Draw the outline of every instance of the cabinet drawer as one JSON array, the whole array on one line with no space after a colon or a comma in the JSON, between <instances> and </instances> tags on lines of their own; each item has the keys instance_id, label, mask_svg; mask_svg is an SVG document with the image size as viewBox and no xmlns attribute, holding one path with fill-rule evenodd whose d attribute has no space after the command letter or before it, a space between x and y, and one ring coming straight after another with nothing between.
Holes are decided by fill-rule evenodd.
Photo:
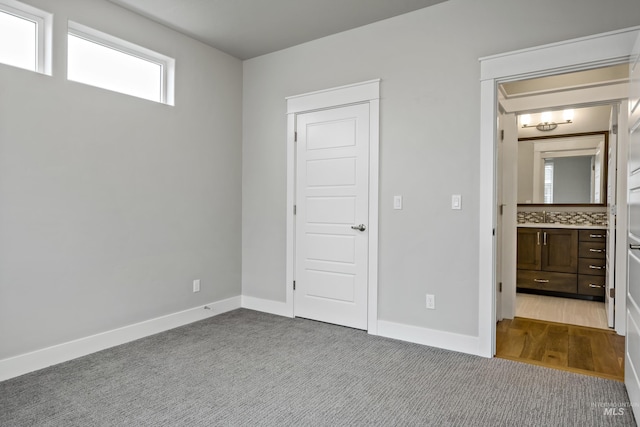
<instances>
[{"instance_id":1,"label":"cabinet drawer","mask_svg":"<svg viewBox=\"0 0 640 427\"><path fill-rule=\"evenodd\" d=\"M605 276L600 276L578 275L578 293L582 295L586 295L604 297L605 293Z\"/></svg>"},{"instance_id":2,"label":"cabinet drawer","mask_svg":"<svg viewBox=\"0 0 640 427\"><path fill-rule=\"evenodd\" d=\"M577 293L577 274L524 270L517 270L517 287L550 291L570 293Z\"/></svg>"},{"instance_id":3,"label":"cabinet drawer","mask_svg":"<svg viewBox=\"0 0 640 427\"><path fill-rule=\"evenodd\" d=\"M579 240L586 242L606 242L606 230L592 230L588 229L586 230L579 230Z\"/></svg>"},{"instance_id":4,"label":"cabinet drawer","mask_svg":"<svg viewBox=\"0 0 640 427\"><path fill-rule=\"evenodd\" d=\"M606 271L606 259L601 259L579 258L578 272L579 274L604 276Z\"/></svg>"},{"instance_id":5,"label":"cabinet drawer","mask_svg":"<svg viewBox=\"0 0 640 427\"><path fill-rule=\"evenodd\" d=\"M598 242L585 242L583 241L579 243L579 258L598 258L605 259L605 254L606 244Z\"/></svg>"}]
</instances>

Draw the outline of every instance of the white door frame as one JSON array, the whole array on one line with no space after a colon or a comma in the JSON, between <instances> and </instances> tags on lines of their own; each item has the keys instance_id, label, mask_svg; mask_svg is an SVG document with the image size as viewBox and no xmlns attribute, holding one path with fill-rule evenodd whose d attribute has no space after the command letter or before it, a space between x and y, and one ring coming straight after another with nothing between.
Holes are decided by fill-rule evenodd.
<instances>
[{"instance_id":1,"label":"white door frame","mask_svg":"<svg viewBox=\"0 0 640 427\"><path fill-rule=\"evenodd\" d=\"M497 88L499 83L581 70L629 62L634 42L640 30L640 26L625 29L482 58L480 58L481 72L481 124L480 129L479 248L479 345L478 354L487 357L493 357L495 353L496 311L496 301L494 284L496 263L495 239L493 234L496 227L496 160L495 146L497 131Z\"/></svg>"},{"instance_id":2,"label":"white door frame","mask_svg":"<svg viewBox=\"0 0 640 427\"><path fill-rule=\"evenodd\" d=\"M368 103L370 111L369 184L368 255L368 288L367 329L370 334L377 335L378 287L378 231L379 179L379 96L380 79L376 79L349 85L293 96L286 98L287 106L287 185L286 216L286 310L290 317L294 317L293 294L293 286L295 266L295 219L294 215L295 195L296 157L295 144L296 114L343 106L351 104Z\"/></svg>"}]
</instances>

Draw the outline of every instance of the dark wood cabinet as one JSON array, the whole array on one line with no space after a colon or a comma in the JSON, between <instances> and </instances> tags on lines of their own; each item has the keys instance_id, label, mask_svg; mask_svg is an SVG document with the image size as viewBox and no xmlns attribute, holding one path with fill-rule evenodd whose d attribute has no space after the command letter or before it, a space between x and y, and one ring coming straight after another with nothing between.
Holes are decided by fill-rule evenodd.
<instances>
[{"instance_id":1,"label":"dark wood cabinet","mask_svg":"<svg viewBox=\"0 0 640 427\"><path fill-rule=\"evenodd\" d=\"M534 291L538 293L571 297L578 297L599 298L605 294L603 284L605 273L605 259L604 248L606 240L606 232L602 230L582 230L567 228L523 228L518 228L517 239L517 288L521 291Z\"/></svg>"},{"instance_id":2,"label":"dark wood cabinet","mask_svg":"<svg viewBox=\"0 0 640 427\"><path fill-rule=\"evenodd\" d=\"M578 231L570 229L542 229L542 270L547 271L570 273L576 273L578 265Z\"/></svg>"},{"instance_id":3,"label":"dark wood cabinet","mask_svg":"<svg viewBox=\"0 0 640 427\"><path fill-rule=\"evenodd\" d=\"M541 241L542 235L540 229L528 228L519 228L517 234L517 270L541 270Z\"/></svg>"},{"instance_id":4,"label":"dark wood cabinet","mask_svg":"<svg viewBox=\"0 0 640 427\"><path fill-rule=\"evenodd\" d=\"M582 230L579 234L579 255L578 278L578 294L598 297L598 299L604 299L606 284L606 230Z\"/></svg>"}]
</instances>

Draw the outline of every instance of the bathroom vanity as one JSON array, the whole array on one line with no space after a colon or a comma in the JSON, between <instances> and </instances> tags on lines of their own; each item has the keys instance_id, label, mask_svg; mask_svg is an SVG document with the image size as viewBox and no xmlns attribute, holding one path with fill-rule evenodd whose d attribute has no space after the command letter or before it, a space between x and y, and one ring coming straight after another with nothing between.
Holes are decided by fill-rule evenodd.
<instances>
[{"instance_id":1,"label":"bathroom vanity","mask_svg":"<svg viewBox=\"0 0 640 427\"><path fill-rule=\"evenodd\" d=\"M579 226L542 223L538 224L519 224L517 235L517 291L557 296L604 301L606 265L605 249L606 245L606 230L595 226Z\"/></svg>"}]
</instances>

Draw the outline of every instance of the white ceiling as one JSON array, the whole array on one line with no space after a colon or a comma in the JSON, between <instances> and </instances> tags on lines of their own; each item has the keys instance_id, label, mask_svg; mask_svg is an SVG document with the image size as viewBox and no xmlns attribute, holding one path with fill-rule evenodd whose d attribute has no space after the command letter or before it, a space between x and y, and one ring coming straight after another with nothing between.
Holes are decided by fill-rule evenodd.
<instances>
[{"instance_id":1,"label":"white ceiling","mask_svg":"<svg viewBox=\"0 0 640 427\"><path fill-rule=\"evenodd\" d=\"M571 89L599 86L627 81L629 77L629 65L625 63L623 64L569 73L525 80L514 81L501 84L501 88L506 98L546 93Z\"/></svg>"},{"instance_id":2,"label":"white ceiling","mask_svg":"<svg viewBox=\"0 0 640 427\"><path fill-rule=\"evenodd\" d=\"M447 0L108 0L114 3L190 36L207 44L243 60L269 53L319 38L358 27L440 3Z\"/></svg>"}]
</instances>

